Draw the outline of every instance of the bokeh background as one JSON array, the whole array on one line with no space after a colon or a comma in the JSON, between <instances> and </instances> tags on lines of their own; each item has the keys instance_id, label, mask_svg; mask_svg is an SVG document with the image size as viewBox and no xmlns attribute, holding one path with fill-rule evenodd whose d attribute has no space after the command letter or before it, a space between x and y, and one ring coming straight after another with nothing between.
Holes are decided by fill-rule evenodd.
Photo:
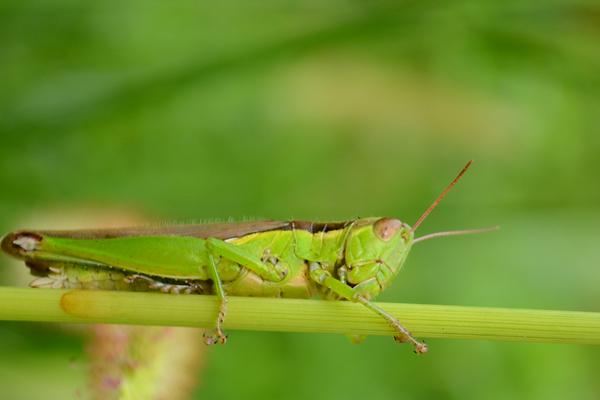
<instances>
[{"instance_id":1,"label":"bokeh background","mask_svg":"<svg viewBox=\"0 0 600 400\"><path fill-rule=\"evenodd\" d=\"M113 212L158 221L196 221L253 218L334 220L388 214L412 223L469 158L476 160L471 171L422 227L422 232L500 224L501 232L433 241L416 246L395 285L380 298L384 301L600 311L600 5L594 1L403 1L206 2L110 1L99 2L8 0L0 4L0 232L23 227L73 225L73 218L104 221ZM208 350L194 398L461 399L597 399L600 395L600 348L588 346L432 340L428 356L419 358L387 338L373 338L354 346L343 336L232 331L229 345ZM5 398L86 398L88 364L82 331L50 325L0 322L0 387ZM2 255L1 285L22 284L23 267Z\"/></svg>"}]
</instances>

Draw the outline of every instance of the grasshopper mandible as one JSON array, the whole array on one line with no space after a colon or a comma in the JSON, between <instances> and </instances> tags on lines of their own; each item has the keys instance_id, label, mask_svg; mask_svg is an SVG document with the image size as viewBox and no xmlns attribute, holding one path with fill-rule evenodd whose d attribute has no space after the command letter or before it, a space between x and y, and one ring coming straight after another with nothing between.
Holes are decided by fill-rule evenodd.
<instances>
[{"instance_id":1,"label":"grasshopper mandible","mask_svg":"<svg viewBox=\"0 0 600 400\"><path fill-rule=\"evenodd\" d=\"M418 354L427 352L427 345L415 339L397 319L370 301L390 284L401 268L413 244L434 237L482 232L486 229L439 232L415 238L414 233L424 220L472 164L470 160L412 227L394 218L385 217L363 218L343 222L319 223L296 221L271 221L92 230L56 231L24 230L6 234L1 243L2 249L9 254L23 260L37 278L29 286L36 287L120 290L155 290L168 293L186 293L215 294L221 302L214 333L204 336L207 344L227 342L222 327L227 311L227 296L251 296L305 298L317 296L327 299L359 302L385 319L396 331L396 341L411 343Z\"/></svg>"}]
</instances>

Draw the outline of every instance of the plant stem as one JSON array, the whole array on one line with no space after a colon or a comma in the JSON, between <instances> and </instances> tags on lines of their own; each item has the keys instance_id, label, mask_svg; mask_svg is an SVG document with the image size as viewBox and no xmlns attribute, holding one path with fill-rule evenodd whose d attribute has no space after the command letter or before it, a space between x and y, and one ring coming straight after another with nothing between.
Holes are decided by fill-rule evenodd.
<instances>
[{"instance_id":1,"label":"plant stem","mask_svg":"<svg viewBox=\"0 0 600 400\"><path fill-rule=\"evenodd\" d=\"M218 301L214 296L194 295L167 295L163 293L37 289L0 287L0 320L71 322L213 327L218 309ZM378 303L380 306L395 316L418 337L499 340L592 344L600 345L600 313L430 305ZM393 331L381 318L359 304L341 301L230 297L225 327L232 329L359 334L364 335L392 335Z\"/></svg>"}]
</instances>

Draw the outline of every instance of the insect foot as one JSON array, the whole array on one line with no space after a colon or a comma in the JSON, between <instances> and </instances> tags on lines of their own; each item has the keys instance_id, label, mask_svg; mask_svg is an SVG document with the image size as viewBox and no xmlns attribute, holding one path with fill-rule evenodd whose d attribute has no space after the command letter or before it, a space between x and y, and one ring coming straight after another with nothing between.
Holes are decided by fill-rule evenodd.
<instances>
[{"instance_id":1,"label":"insect foot","mask_svg":"<svg viewBox=\"0 0 600 400\"><path fill-rule=\"evenodd\" d=\"M224 333L216 331L212 333L204 332L203 334L203 338L206 345L224 344L227 342L228 336L223 334Z\"/></svg>"},{"instance_id":2,"label":"insect foot","mask_svg":"<svg viewBox=\"0 0 600 400\"><path fill-rule=\"evenodd\" d=\"M415 353L418 354L423 354L428 352L428 347L426 343L424 342L420 343L417 343L419 344L415 346Z\"/></svg>"},{"instance_id":3,"label":"insect foot","mask_svg":"<svg viewBox=\"0 0 600 400\"><path fill-rule=\"evenodd\" d=\"M414 347L414 353L417 354L424 354L428 352L428 348L427 344L423 341L424 342L420 342L416 340L411 336L404 336L396 335L398 336L394 336L394 340L399 343L405 343L410 342Z\"/></svg>"}]
</instances>

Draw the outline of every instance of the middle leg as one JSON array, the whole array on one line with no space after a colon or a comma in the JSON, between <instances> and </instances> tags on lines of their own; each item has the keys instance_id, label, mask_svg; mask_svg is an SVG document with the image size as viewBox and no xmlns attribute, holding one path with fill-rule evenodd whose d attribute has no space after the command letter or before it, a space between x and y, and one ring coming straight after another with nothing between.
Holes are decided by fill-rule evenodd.
<instances>
[{"instance_id":1,"label":"middle leg","mask_svg":"<svg viewBox=\"0 0 600 400\"><path fill-rule=\"evenodd\" d=\"M204 333L205 344L209 345L216 344L225 344L227 340L227 336L223 332L222 326L224 322L227 310L227 299L212 253L208 252L208 258L209 262L208 269L209 274L213 283L214 291L220 301L219 310L216 325L215 333L211 334Z\"/></svg>"}]
</instances>

